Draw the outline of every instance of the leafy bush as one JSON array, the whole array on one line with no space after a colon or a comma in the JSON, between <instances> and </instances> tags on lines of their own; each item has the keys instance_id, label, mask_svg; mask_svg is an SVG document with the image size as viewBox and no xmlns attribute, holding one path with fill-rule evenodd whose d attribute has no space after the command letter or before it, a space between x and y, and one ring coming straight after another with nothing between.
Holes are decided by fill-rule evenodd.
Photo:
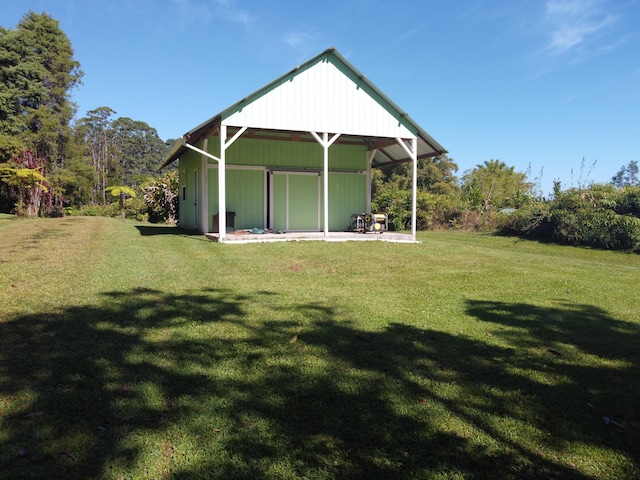
<instances>
[{"instance_id":1,"label":"leafy bush","mask_svg":"<svg viewBox=\"0 0 640 480\"><path fill-rule=\"evenodd\" d=\"M631 215L640 218L640 187L625 187L617 192L618 194L615 209L616 213L623 215Z\"/></svg>"},{"instance_id":2,"label":"leafy bush","mask_svg":"<svg viewBox=\"0 0 640 480\"><path fill-rule=\"evenodd\" d=\"M124 203L125 209L125 218L132 219L143 222L149 221L149 212L148 207L144 199L140 197L136 197L134 198L127 198ZM116 207L117 212L115 216L119 216L119 207L116 201L110 205L113 207Z\"/></svg>"},{"instance_id":3,"label":"leafy bush","mask_svg":"<svg viewBox=\"0 0 640 480\"><path fill-rule=\"evenodd\" d=\"M150 179L141 186L143 197L127 198L124 202L125 218L134 219L140 221L150 221L156 223L163 223L176 224L178 219L178 176L175 170L159 178ZM120 213L118 201L105 205L88 205L76 208L65 208L65 214L76 215L118 217Z\"/></svg>"},{"instance_id":4,"label":"leafy bush","mask_svg":"<svg viewBox=\"0 0 640 480\"><path fill-rule=\"evenodd\" d=\"M454 227L459 228L467 227L480 228L479 215L469 215L468 203L458 195L435 194L422 191L417 191L417 205L416 226L417 230L424 230ZM389 216L390 227L394 230L406 230L411 228L411 212L412 192L405 190L388 190L379 194L372 204L372 211L377 212L386 212Z\"/></svg>"},{"instance_id":5,"label":"leafy bush","mask_svg":"<svg viewBox=\"0 0 640 480\"><path fill-rule=\"evenodd\" d=\"M410 228L411 214L411 192L403 190L388 190L379 194L372 204L371 208L373 212L385 212L388 216L390 229L398 231Z\"/></svg>"},{"instance_id":6,"label":"leafy bush","mask_svg":"<svg viewBox=\"0 0 640 480\"><path fill-rule=\"evenodd\" d=\"M163 223L176 224L178 221L178 208L179 204L178 187L178 171L172 171L159 178L153 179L142 185L143 197L147 205L150 221L156 223Z\"/></svg>"},{"instance_id":7,"label":"leafy bush","mask_svg":"<svg viewBox=\"0 0 640 480\"><path fill-rule=\"evenodd\" d=\"M65 215L76 216L102 216L107 217L111 216L109 212L111 207L108 205L96 204L94 205L85 205L77 207L68 207L64 209Z\"/></svg>"},{"instance_id":8,"label":"leafy bush","mask_svg":"<svg viewBox=\"0 0 640 480\"><path fill-rule=\"evenodd\" d=\"M537 201L503 218L499 229L504 233L574 245L592 246L598 248L640 252L640 217L635 213L640 211L640 189L631 187L619 190L611 185L595 185L587 189L571 189L563 192L557 191L555 199L548 201Z\"/></svg>"},{"instance_id":9,"label":"leafy bush","mask_svg":"<svg viewBox=\"0 0 640 480\"><path fill-rule=\"evenodd\" d=\"M498 219L497 228L504 233L520 235L528 237L534 237L546 239L550 238L550 232L549 228L550 222L550 204L542 201L534 202L523 208L519 209L507 214L501 214Z\"/></svg>"},{"instance_id":10,"label":"leafy bush","mask_svg":"<svg viewBox=\"0 0 640 480\"><path fill-rule=\"evenodd\" d=\"M64 213L71 216L99 216L116 218L120 216L120 208L117 200L106 205L101 204L91 205L87 205L75 208L65 208ZM144 199L138 197L134 198L129 198L124 201L125 213L125 218L140 221L148 221L149 216L147 206Z\"/></svg>"}]
</instances>

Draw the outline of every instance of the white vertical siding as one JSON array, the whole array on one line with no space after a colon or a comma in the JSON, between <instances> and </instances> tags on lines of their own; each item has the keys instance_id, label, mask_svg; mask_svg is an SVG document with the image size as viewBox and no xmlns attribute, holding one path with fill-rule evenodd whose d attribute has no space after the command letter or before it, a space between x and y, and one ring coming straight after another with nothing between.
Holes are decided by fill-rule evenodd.
<instances>
[{"instance_id":1,"label":"white vertical siding","mask_svg":"<svg viewBox=\"0 0 640 480\"><path fill-rule=\"evenodd\" d=\"M305 69L290 76L277 86L238 110L230 112L229 116L223 119L223 124L258 128L300 131L334 132L350 135L357 135L410 138L416 136L388 111L380 99L370 95L365 83L355 80L340 70L337 65L325 58Z\"/></svg>"}]
</instances>

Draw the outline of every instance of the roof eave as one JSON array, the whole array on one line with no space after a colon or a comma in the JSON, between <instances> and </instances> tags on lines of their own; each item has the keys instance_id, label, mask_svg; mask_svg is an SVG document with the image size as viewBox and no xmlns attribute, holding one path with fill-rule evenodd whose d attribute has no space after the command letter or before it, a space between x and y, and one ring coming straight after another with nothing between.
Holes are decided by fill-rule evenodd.
<instances>
[{"instance_id":1,"label":"roof eave","mask_svg":"<svg viewBox=\"0 0 640 480\"><path fill-rule=\"evenodd\" d=\"M304 63L298 66L222 111L184 134L178 142L165 157L158 170L160 170L179 158L187 149L184 145L185 141L193 144L222 123L222 119L230 112L235 111L243 104L260 95L300 70L308 67L328 55L332 55L341 62L378 95L410 126L417 132L417 136L433 150L433 154L428 156L437 156L447 153L444 147L419 126L408 114L401 109L366 77L333 47L331 47Z\"/></svg>"}]
</instances>

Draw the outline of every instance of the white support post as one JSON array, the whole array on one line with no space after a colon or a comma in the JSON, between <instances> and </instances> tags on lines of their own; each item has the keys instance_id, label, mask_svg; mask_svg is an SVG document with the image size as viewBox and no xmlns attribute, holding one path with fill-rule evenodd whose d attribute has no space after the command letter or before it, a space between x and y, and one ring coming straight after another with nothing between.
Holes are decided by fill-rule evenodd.
<instances>
[{"instance_id":1,"label":"white support post","mask_svg":"<svg viewBox=\"0 0 640 480\"><path fill-rule=\"evenodd\" d=\"M403 147L410 157L412 161L412 216L411 225L413 241L417 240L416 239L417 213L417 138L412 138L410 148L402 138L396 138L397 142Z\"/></svg>"},{"instance_id":2,"label":"white support post","mask_svg":"<svg viewBox=\"0 0 640 480\"><path fill-rule=\"evenodd\" d=\"M246 126L241 128L235 133L233 137L227 140L227 125L220 125L220 154L218 174L218 179L219 183L218 188L219 194L218 203L219 233L219 239L222 241L226 235L226 158L226 150L247 130Z\"/></svg>"},{"instance_id":3,"label":"white support post","mask_svg":"<svg viewBox=\"0 0 640 480\"><path fill-rule=\"evenodd\" d=\"M324 228L324 236L328 238L329 230L329 181L328 177L329 173L329 160L328 151L330 146L339 138L340 134L334 134L334 136L329 139L328 132L322 132L322 138L315 132L311 132L315 139L320 143L323 148L324 153L323 170L323 188Z\"/></svg>"},{"instance_id":4,"label":"white support post","mask_svg":"<svg viewBox=\"0 0 640 480\"><path fill-rule=\"evenodd\" d=\"M376 153L378 149L374 149L367 152L367 156L366 163L367 161L366 180L367 184L366 191L367 198L366 199L366 212L371 212L372 188L371 181L372 183L372 163Z\"/></svg>"},{"instance_id":5,"label":"white support post","mask_svg":"<svg viewBox=\"0 0 640 480\"><path fill-rule=\"evenodd\" d=\"M206 155L202 155L201 158L202 173L200 177L201 178L200 199L198 200L201 206L200 212L201 214L201 222L200 222L202 233L207 233L209 229L208 210L209 203L208 200L208 160ZM206 153L208 149L208 139L203 139L203 149Z\"/></svg>"},{"instance_id":6,"label":"white support post","mask_svg":"<svg viewBox=\"0 0 640 480\"><path fill-rule=\"evenodd\" d=\"M413 241L416 241L417 213L417 138L413 138L411 142L412 156L412 223L412 233Z\"/></svg>"},{"instance_id":7,"label":"white support post","mask_svg":"<svg viewBox=\"0 0 640 480\"><path fill-rule=\"evenodd\" d=\"M325 237L328 237L329 231L329 177L328 179L329 171L329 154L328 133L324 132L322 137L323 141L322 144L324 152L323 163L324 170L323 173L323 224L323 232Z\"/></svg>"},{"instance_id":8,"label":"white support post","mask_svg":"<svg viewBox=\"0 0 640 480\"><path fill-rule=\"evenodd\" d=\"M226 163L225 159L226 153L226 141L227 129L226 125L220 125L220 156L218 172L218 216L219 240L222 241L226 235Z\"/></svg>"}]
</instances>

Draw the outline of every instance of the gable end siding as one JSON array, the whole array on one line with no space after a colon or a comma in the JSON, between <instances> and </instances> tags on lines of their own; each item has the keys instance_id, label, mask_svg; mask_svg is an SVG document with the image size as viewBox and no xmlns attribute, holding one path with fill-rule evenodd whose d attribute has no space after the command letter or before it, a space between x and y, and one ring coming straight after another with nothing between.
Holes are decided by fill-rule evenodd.
<instances>
[{"instance_id":1,"label":"gable end siding","mask_svg":"<svg viewBox=\"0 0 640 480\"><path fill-rule=\"evenodd\" d=\"M377 136L391 138L415 138L417 132L405 118L378 94L368 86L365 80L357 78L349 68L333 56L330 55L302 69L297 70L270 87L253 96L223 114L222 123L231 126L244 126L277 130L329 132L351 135Z\"/></svg>"}]
</instances>

